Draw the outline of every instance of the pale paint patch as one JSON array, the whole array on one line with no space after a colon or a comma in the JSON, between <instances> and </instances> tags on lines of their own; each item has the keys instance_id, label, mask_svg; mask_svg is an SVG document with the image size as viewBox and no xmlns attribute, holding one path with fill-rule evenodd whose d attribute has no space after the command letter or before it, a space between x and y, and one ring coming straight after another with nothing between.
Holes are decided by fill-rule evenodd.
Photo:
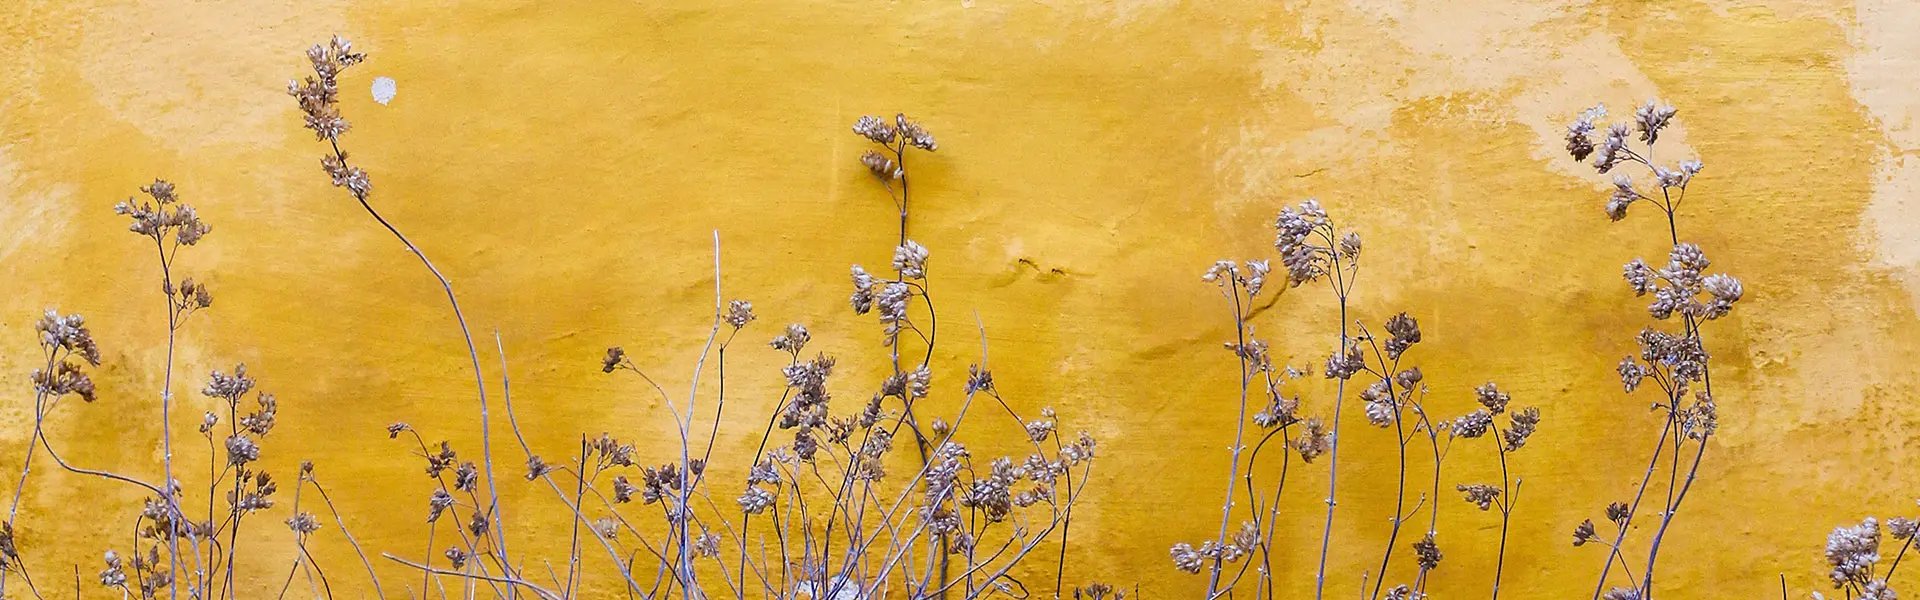
<instances>
[{"instance_id":1,"label":"pale paint patch","mask_svg":"<svg viewBox=\"0 0 1920 600\"><path fill-rule=\"evenodd\" d=\"M1264 86L1298 94L1333 122L1283 145L1273 146L1262 119L1248 121L1240 132L1241 144L1226 154L1233 168L1244 171L1241 190L1250 196L1270 187L1275 178L1298 174L1269 172L1277 154L1327 164L1416 151L1401 147L1386 132L1397 110L1411 103L1427 99L1466 95L1474 99L1464 110L1477 122L1522 124L1536 133L1533 155L1556 171L1594 181L1597 189L1605 184L1587 168L1565 159L1560 151L1565 124L1593 102L1608 102L1610 120L1630 119L1635 103L1660 95L1656 85L1627 57L1618 40L1582 17L1595 11L1589 2L1571 1L1524 5L1478 0L1464 3L1404 1L1294 4L1302 24L1299 41L1271 32L1256 33L1252 42L1262 56L1259 70ZM1673 161L1695 154L1685 143L1685 129L1677 124L1662 140L1662 158Z\"/></svg>"},{"instance_id":2,"label":"pale paint patch","mask_svg":"<svg viewBox=\"0 0 1920 600\"><path fill-rule=\"evenodd\" d=\"M0 264L13 264L10 259L29 244L55 247L63 245L76 215L65 212L60 208L72 206L76 188L70 184L34 185L26 181L22 165L9 155L10 146L0 146L0 197L14 199L0 204L0 223L7 223L8 234L0 237Z\"/></svg>"},{"instance_id":3,"label":"pale paint patch","mask_svg":"<svg viewBox=\"0 0 1920 600\"><path fill-rule=\"evenodd\" d=\"M130 3L111 10L89 11L80 31L83 40L79 68L83 79L95 88L100 105L160 143L179 150L234 144L250 144L287 135L286 120L294 105L284 94L288 77L301 72L299 52L306 44L342 32L346 24L332 0L251 5L242 12L216 3ZM223 57L219 62L204 59L209 53ZM207 114L221 114L221 119L206 119Z\"/></svg>"},{"instance_id":4,"label":"pale paint patch","mask_svg":"<svg viewBox=\"0 0 1920 600\"><path fill-rule=\"evenodd\" d=\"M1920 310L1920 197L1920 164L1912 159L1914 151L1920 151L1920 128L1915 125L1914 116L1920 113L1920 97L1912 93L1920 84L1920 38L1912 35L1910 23L1920 18L1920 4L1898 0L1859 0L1856 4L1855 25L1849 29L1856 52L1847 63L1851 92L1878 124L1889 145L1879 158L1871 201L1864 213L1862 231L1872 238L1861 241L1882 264L1897 268L1914 298L1915 308Z\"/></svg>"}]
</instances>

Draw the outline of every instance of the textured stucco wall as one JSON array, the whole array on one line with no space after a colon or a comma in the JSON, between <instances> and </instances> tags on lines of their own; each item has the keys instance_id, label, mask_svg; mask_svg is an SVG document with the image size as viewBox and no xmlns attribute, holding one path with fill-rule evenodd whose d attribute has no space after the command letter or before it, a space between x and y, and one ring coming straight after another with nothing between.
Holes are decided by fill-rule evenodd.
<instances>
[{"instance_id":1,"label":"textured stucco wall","mask_svg":"<svg viewBox=\"0 0 1920 600\"><path fill-rule=\"evenodd\" d=\"M0 366L7 375L0 448L26 443L33 320L46 305L86 313L107 353L99 404L66 407L50 427L79 462L153 473L163 324L150 254L108 208L154 176L170 177L216 229L182 266L212 284L219 300L183 336L180 431L192 432L200 374L242 360L283 403L267 464L287 474L302 457L315 460L368 548L416 553L426 490L414 457L381 429L397 419L476 448L470 375L436 287L317 170L319 152L283 91L305 45L340 31L374 56L346 84L354 156L374 173L378 201L456 280L478 331L502 333L535 442L563 455L578 432L638 435L651 455L665 455L662 408L632 383L599 375L599 350L622 343L670 383L684 386L710 310L709 231L723 235L728 294L759 306L755 343L783 322L802 321L851 369L839 379L851 398L876 382L877 330L843 309L846 265L883 263L894 241L889 203L854 160L863 145L846 128L861 113L911 112L941 137L938 156L917 163L915 237L933 250L938 298L956 332L979 312L1000 386L1028 408L1048 405L1105 440L1091 507L1076 515L1073 580L1101 578L1165 597L1200 585L1169 568L1166 546L1203 537L1216 519L1235 394L1227 310L1198 276L1217 257L1268 257L1274 211L1309 194L1368 237L1368 265L1356 299L1364 320L1412 311L1427 331L1417 356L1444 405L1464 411L1471 386L1492 378L1547 414L1543 430L1515 465L1526 481L1506 574L1512 598L1565 596L1589 591L1602 554L1570 547L1570 526L1630 492L1655 424L1642 398L1623 396L1611 371L1646 318L1617 276L1624 260L1663 254L1662 231L1644 215L1609 225L1600 180L1558 154L1560 124L1596 100L1620 110L1655 95L1682 108L1668 159L1695 152L1709 166L1682 212L1689 235L1748 285L1747 301L1708 333L1720 368L1722 428L1665 554L1662 578L1675 597L1740 597L1825 586L1819 551L1831 526L1863 515L1913 511L1920 318L1920 168L1918 7L1899 0L1741 2L998 2L503 2L91 3L14 0L0 10L0 244ZM21 523L23 549L56 581L76 562L90 575L139 500L121 487L39 471ZM1392 458L1379 431L1354 427L1347 439L1333 597L1349 595L1386 534ZM1447 496L1440 530L1447 556L1433 588L1455 598L1483 593L1497 521ZM1280 354L1301 365L1323 356L1335 328L1321 292L1284 294L1260 322ZM1290 596L1310 590L1321 469L1297 469L1277 568ZM765 412L777 391L777 357L750 347L728 365L741 415ZM508 483L521 545L557 544L565 518L543 490ZM271 523L241 562L256 592L276 587L290 557L283 528ZM950 398L978 348L960 334L936 357ZM339 587L357 585L351 556L333 534L317 544ZM1497 476L1485 453L1455 453L1448 482ZM374 75L396 78L400 95L383 108L365 92ZM722 449L749 449L757 424L725 426ZM1322 413L1328 389L1308 387L1309 406ZM18 469L18 451L4 451L0 473Z\"/></svg>"}]
</instances>

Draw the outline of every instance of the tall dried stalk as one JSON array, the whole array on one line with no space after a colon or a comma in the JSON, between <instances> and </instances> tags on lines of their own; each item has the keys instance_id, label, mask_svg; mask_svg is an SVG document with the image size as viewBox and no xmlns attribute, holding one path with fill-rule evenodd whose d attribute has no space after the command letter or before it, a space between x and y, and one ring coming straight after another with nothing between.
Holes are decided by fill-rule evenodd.
<instances>
[{"instance_id":1,"label":"tall dried stalk","mask_svg":"<svg viewBox=\"0 0 1920 600\"><path fill-rule=\"evenodd\" d=\"M314 74L301 81L289 81L288 93L296 99L305 117L305 126L314 132L317 138L328 143L331 154L322 158L321 164L336 186L346 188L364 211L407 248L422 264L442 288L465 343L474 376L479 403L482 463L489 502L487 512L502 563L509 562L492 460L486 383L473 337L450 282L423 252L369 203L371 184L366 170L348 163L348 154L341 149L338 138L351 128L339 109L338 76L347 69L365 60L365 53L354 53L349 42L336 35L325 45L315 44L306 52Z\"/></svg>"},{"instance_id":2,"label":"tall dried stalk","mask_svg":"<svg viewBox=\"0 0 1920 600\"><path fill-rule=\"evenodd\" d=\"M1567 128L1567 151L1576 161L1592 156L1595 169L1603 175L1621 166L1638 165L1651 176L1653 193L1644 193L1626 172L1616 173L1605 211L1613 221L1623 221L1632 205L1643 202L1661 210L1671 246L1668 265L1657 270L1638 258L1626 264L1622 274L1636 296L1654 294L1647 310L1659 322L1680 316L1680 331L1672 332L1651 325L1639 333L1640 355L1623 358L1616 369L1627 392L1631 393L1651 378L1664 394L1653 406L1664 417L1655 449L1631 503L1610 505L1607 516L1618 528L1592 597L1598 598L1647 600L1652 597L1657 558L1665 536L1696 479L1709 440L1717 430L1717 413L1708 352L1701 332L1705 323L1726 316L1745 292L1740 281L1725 274L1706 275L1710 261L1696 244L1681 242L1678 213L1691 180L1703 169L1699 160L1687 160L1670 168L1656 163L1652 153L1662 131L1671 124L1677 110L1652 101L1637 109L1632 124L1612 124L1597 147L1592 137L1596 121L1606 116L1602 105L1588 110ZM1617 587L1603 593L1614 562L1627 566L1621 547L1665 453L1669 475L1655 533L1646 552L1644 571L1631 587ZM1685 450L1691 442L1694 454L1685 465L1685 479L1679 479ZM1584 542L1590 522L1576 529L1576 541ZM1636 133L1642 149L1636 152L1628 138Z\"/></svg>"}]
</instances>

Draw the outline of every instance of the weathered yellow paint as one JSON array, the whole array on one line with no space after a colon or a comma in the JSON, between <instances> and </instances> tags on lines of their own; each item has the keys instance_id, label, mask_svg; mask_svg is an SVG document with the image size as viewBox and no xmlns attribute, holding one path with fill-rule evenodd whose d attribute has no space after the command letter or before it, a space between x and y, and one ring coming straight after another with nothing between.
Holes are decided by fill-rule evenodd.
<instances>
[{"instance_id":1,"label":"weathered yellow paint","mask_svg":"<svg viewBox=\"0 0 1920 600\"><path fill-rule=\"evenodd\" d=\"M1919 12L1900 0L1401 2L773 2L163 3L13 1L0 8L0 269L0 365L8 375L0 473L15 471L28 429L33 318L47 305L87 314L107 352L98 404L63 406L50 431L77 462L151 475L158 470L157 414L164 327L152 256L108 208L156 175L172 179L215 229L181 264L214 287L218 303L185 330L176 431L192 434L202 374L243 360L283 405L265 461L282 474L311 458L367 549L418 555L426 486L407 447L387 440L382 426L399 419L476 451L476 408L458 337L431 280L317 169L320 151L282 90L307 44L339 31L373 56L347 79L348 149L374 174L376 202L453 278L483 339L497 329L509 349L519 407L535 444L563 456L579 432L637 436L651 457L667 454L664 409L637 385L596 371L599 349L624 343L640 362L683 390L711 310L710 231L723 236L727 296L753 299L762 318L729 356L729 396L744 416L771 408L779 358L758 344L784 322L801 321L849 368L837 383L853 398L878 381L877 326L844 310L846 265L884 263L895 238L890 204L854 160L863 144L846 129L859 114L909 111L940 136L939 154L916 164L915 237L933 250L935 292L951 337L937 357L949 402L977 350L969 320L985 323L999 385L1030 410L1048 404L1104 441L1092 504L1076 514L1069 580L1103 579L1167 597L1201 585L1169 568L1165 548L1215 528L1236 396L1226 307L1198 276L1215 258L1265 258L1277 208L1312 194L1368 239L1358 315L1372 323L1402 309L1420 317L1428 340L1415 353L1444 406L1464 411L1471 386L1495 379L1547 415L1539 438L1515 459L1525 483L1506 572L1510 598L1564 597L1589 591L1602 554L1569 545L1571 526L1631 492L1656 424L1641 398L1622 395L1611 371L1646 318L1616 275L1624 260L1663 253L1662 230L1643 213L1609 225L1600 180L1558 154L1560 124L1596 99L1622 110L1655 95L1683 109L1668 159L1693 151L1709 165L1683 212L1685 232L1749 289L1740 310L1711 329L1724 425L1665 551L1661 579L1674 597L1740 597L1825 587L1819 550L1830 527L1863 515L1911 512L1919 320L1914 150ZM32 567L56 588L75 563L90 580L102 548L124 545L138 497L122 487L37 470L19 528ZM1348 597L1385 540L1393 474L1386 434L1354 426L1346 435L1332 597ZM1498 521L1449 497L1440 499L1444 563L1432 588L1451 598L1481 594L1490 578ZM1257 323L1282 357L1308 365L1329 348L1336 325L1322 290L1289 290ZM1289 598L1310 592L1324 468L1295 469L1277 568ZM542 488L506 485L517 548L564 558L566 516ZM240 564L247 596L273 593L293 555L279 523L260 524ZM337 590L363 590L355 561L330 522L316 545ZM1497 477L1489 454L1473 449L1449 457L1447 483ZM750 449L759 426L746 418L723 427L722 452ZM365 91L374 75L398 80L398 98L381 107ZM1325 414L1330 387L1305 387L1309 412ZM382 564L392 594L413 577Z\"/></svg>"}]
</instances>

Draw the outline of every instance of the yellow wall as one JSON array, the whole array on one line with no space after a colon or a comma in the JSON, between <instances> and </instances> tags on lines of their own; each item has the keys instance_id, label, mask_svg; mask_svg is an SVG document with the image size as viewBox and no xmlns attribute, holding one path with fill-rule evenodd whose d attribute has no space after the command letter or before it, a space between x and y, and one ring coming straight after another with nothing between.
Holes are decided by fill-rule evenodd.
<instances>
[{"instance_id":1,"label":"yellow wall","mask_svg":"<svg viewBox=\"0 0 1920 600\"><path fill-rule=\"evenodd\" d=\"M1747 301L1709 332L1721 379L1722 429L1666 551L1662 579L1674 597L1749 597L1776 591L1780 572L1796 590L1825 589L1820 549L1830 527L1866 514L1912 511L1920 340L1920 205L1915 202L1920 9L1900 0L1717 3L1616 1L1072 2L495 2L91 3L15 0L0 11L0 334L7 389L0 472L16 470L27 427L33 320L46 305L87 314L107 355L98 404L63 407L50 433L79 462L153 474L164 325L151 256L109 208L156 175L172 179L215 229L181 264L214 286L217 302L183 334L180 432L192 432L202 374L242 360L282 402L281 427L267 442L267 465L284 473L312 458L367 547L417 555L426 488L415 459L382 428L399 419L475 450L470 374L437 290L408 255L325 180L283 82L303 69L302 47L339 31L373 56L345 80L349 149L373 174L378 205L430 252L461 289L476 330L503 335L534 441L561 455L579 432L638 436L651 456L665 456L662 408L634 384L598 373L599 350L620 343L671 384L684 387L710 311L709 232L723 235L728 296L752 299L762 316L728 366L738 416L763 414L777 393L779 357L757 345L785 321L804 321L850 368L836 383L853 399L877 382L877 326L844 310L846 265L884 263L894 238L889 203L854 160L864 145L847 128L859 114L909 111L940 136L939 154L918 164L916 234L933 252L935 291L952 334L935 377L951 398L977 349L969 333L973 312L987 325L999 385L1030 410L1046 404L1105 440L1090 507L1076 515L1072 580L1105 579L1166 597L1201 585L1168 565L1168 544L1202 539L1215 525L1235 399L1226 307L1198 276L1215 258L1271 256L1269 220L1280 206L1313 194L1369 241L1356 303L1369 322L1405 309L1420 317L1428 341L1415 352L1448 413L1467 409L1470 387L1492 378L1547 415L1541 433L1515 463L1526 482L1506 571L1510 597L1563 597L1588 591L1602 554L1569 546L1571 525L1629 494L1656 423L1643 398L1623 396L1611 371L1646 318L1616 275L1626 259L1663 254L1662 231L1644 214L1609 225L1602 181L1558 153L1561 123L1596 100L1622 111L1655 95L1682 108L1669 158L1695 152L1709 165L1683 212L1683 229L1748 286ZM98 571L98 550L119 545L139 498L122 488L38 470L20 541L44 580ZM1385 535L1392 471L1384 433L1349 430L1332 597L1348 597ZM1484 593L1497 522L1448 495L1442 506L1443 565L1432 588L1451 598ZM1289 291L1258 323L1282 355L1302 365L1324 355L1334 330L1324 292ZM1291 597L1309 590L1321 468L1297 470L1278 569ZM566 518L543 489L506 482L522 547L554 543ZM275 589L290 558L284 529L267 522L240 564L252 591ZM361 581L330 520L318 543L337 587ZM1455 452L1448 483L1497 476L1486 452ZM743 452L759 434L749 418L723 428L722 448ZM365 92L373 75L397 79L399 96L383 108ZM1323 414L1328 389L1308 387L1308 410Z\"/></svg>"}]
</instances>

